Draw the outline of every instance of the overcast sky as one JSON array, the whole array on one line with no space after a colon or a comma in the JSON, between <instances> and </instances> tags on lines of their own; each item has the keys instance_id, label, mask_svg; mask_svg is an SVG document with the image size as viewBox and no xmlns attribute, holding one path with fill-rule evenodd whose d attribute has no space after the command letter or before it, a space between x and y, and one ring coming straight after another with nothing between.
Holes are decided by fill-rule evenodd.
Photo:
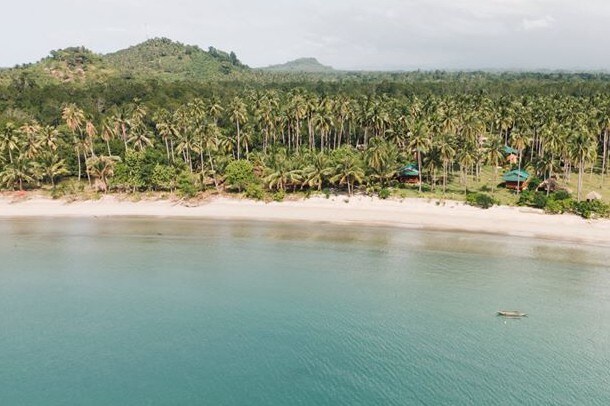
<instances>
[{"instance_id":1,"label":"overcast sky","mask_svg":"<svg viewBox=\"0 0 610 406\"><path fill-rule=\"evenodd\" d=\"M51 50L74 45L83 45L97 52L106 53L155 37L162 36L206 48L211 45L228 51L233 50L244 63L254 67L284 62L299 57L314 56L324 63L340 69L475 69L610 69L610 1L606 0L213 0L3 0L3 17L0 26L0 67L39 60Z\"/></svg>"}]
</instances>

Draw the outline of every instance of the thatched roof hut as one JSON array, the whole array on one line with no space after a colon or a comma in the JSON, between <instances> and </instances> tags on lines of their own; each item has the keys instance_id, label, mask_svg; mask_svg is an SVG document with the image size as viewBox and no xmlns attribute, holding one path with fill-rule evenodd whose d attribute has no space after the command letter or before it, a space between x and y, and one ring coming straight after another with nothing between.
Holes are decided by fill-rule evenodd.
<instances>
[{"instance_id":1,"label":"thatched roof hut","mask_svg":"<svg viewBox=\"0 0 610 406\"><path fill-rule=\"evenodd\" d=\"M556 177L551 177L540 183L540 184L537 188L538 191L553 192L557 191L562 189Z\"/></svg>"}]
</instances>

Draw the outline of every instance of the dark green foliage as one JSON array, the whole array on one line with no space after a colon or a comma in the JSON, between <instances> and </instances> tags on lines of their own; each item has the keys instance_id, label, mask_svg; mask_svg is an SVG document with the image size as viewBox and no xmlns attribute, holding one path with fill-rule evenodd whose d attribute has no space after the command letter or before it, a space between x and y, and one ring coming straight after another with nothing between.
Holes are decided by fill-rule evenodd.
<instances>
[{"instance_id":1,"label":"dark green foliage","mask_svg":"<svg viewBox=\"0 0 610 406\"><path fill-rule=\"evenodd\" d=\"M257 183L251 183L246 186L245 193L246 197L256 200L263 200L265 195L265 193L261 184Z\"/></svg>"},{"instance_id":2,"label":"dark green foliage","mask_svg":"<svg viewBox=\"0 0 610 406\"><path fill-rule=\"evenodd\" d=\"M532 176L529 181L527 188L530 191L536 191L536 190L541 183L543 181L539 178L534 176Z\"/></svg>"},{"instance_id":3,"label":"dark green foliage","mask_svg":"<svg viewBox=\"0 0 610 406\"><path fill-rule=\"evenodd\" d=\"M574 213L579 215L586 219L595 218L601 218L610 216L610 205L607 204L599 200L594 200L590 201L573 202L573 209Z\"/></svg>"},{"instance_id":4,"label":"dark green foliage","mask_svg":"<svg viewBox=\"0 0 610 406\"><path fill-rule=\"evenodd\" d=\"M237 160L231 162L227 167L225 173L226 182L230 188L238 190L240 192L257 181L252 163L246 160Z\"/></svg>"},{"instance_id":5,"label":"dark green foliage","mask_svg":"<svg viewBox=\"0 0 610 406\"><path fill-rule=\"evenodd\" d=\"M390 189L386 188L382 188L379 192L378 195L380 199L384 199L384 200L390 197L391 196L391 192Z\"/></svg>"},{"instance_id":6,"label":"dark green foliage","mask_svg":"<svg viewBox=\"0 0 610 406\"><path fill-rule=\"evenodd\" d=\"M177 190L180 195L187 198L191 198L196 196L198 192L198 188L196 186L196 179L194 175L187 171L182 171L179 175L177 179Z\"/></svg>"},{"instance_id":7,"label":"dark green foliage","mask_svg":"<svg viewBox=\"0 0 610 406\"><path fill-rule=\"evenodd\" d=\"M284 200L286 195L285 191L281 190L277 191L272 195L273 200L277 202L280 202Z\"/></svg>"},{"instance_id":8,"label":"dark green foliage","mask_svg":"<svg viewBox=\"0 0 610 406\"><path fill-rule=\"evenodd\" d=\"M485 193L469 193L466 200L469 205L474 206L485 209L488 209L498 202L491 196Z\"/></svg>"},{"instance_id":9,"label":"dark green foliage","mask_svg":"<svg viewBox=\"0 0 610 406\"><path fill-rule=\"evenodd\" d=\"M547 199L546 193L529 189L523 191L519 196L518 205L523 206L528 206L542 209L546 207L548 198Z\"/></svg>"},{"instance_id":10,"label":"dark green foliage","mask_svg":"<svg viewBox=\"0 0 610 406\"><path fill-rule=\"evenodd\" d=\"M558 201L570 199L572 197L571 196L569 192L565 190L558 190L551 195L553 199Z\"/></svg>"},{"instance_id":11,"label":"dark green foliage","mask_svg":"<svg viewBox=\"0 0 610 406\"><path fill-rule=\"evenodd\" d=\"M117 164L115 169L114 176L111 180L111 187L115 188L122 191L137 191L143 189L147 184L147 178L145 172L145 154L141 152L129 151L125 154L124 161Z\"/></svg>"},{"instance_id":12,"label":"dark green foliage","mask_svg":"<svg viewBox=\"0 0 610 406\"><path fill-rule=\"evenodd\" d=\"M176 188L177 184L177 173L174 167L162 164L155 164L152 171L151 176L151 186L154 190L161 191L172 191Z\"/></svg>"}]
</instances>

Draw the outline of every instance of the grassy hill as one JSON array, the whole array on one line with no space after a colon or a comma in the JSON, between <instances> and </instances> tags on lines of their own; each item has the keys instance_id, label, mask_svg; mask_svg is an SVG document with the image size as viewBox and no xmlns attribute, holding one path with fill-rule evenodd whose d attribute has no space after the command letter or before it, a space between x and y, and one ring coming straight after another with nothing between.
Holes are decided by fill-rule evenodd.
<instances>
[{"instance_id":1,"label":"grassy hill","mask_svg":"<svg viewBox=\"0 0 610 406\"><path fill-rule=\"evenodd\" d=\"M0 70L0 84L13 83L25 88L36 84L97 82L114 77L127 78L172 80L191 80L200 81L236 77L251 70L240 62L234 53L227 53L211 47L206 52L197 46L186 45L163 38L156 38L110 54L97 54L83 47L72 47L60 50L51 51L49 56L36 63L17 66L13 68Z\"/></svg>"},{"instance_id":2,"label":"grassy hill","mask_svg":"<svg viewBox=\"0 0 610 406\"><path fill-rule=\"evenodd\" d=\"M108 54L103 57L105 63L123 76L144 77L148 78L155 77L172 80L181 80L185 79L202 80L226 76L250 70L239 61L234 53L227 53L210 47L208 51L204 51L197 46L187 45L172 41L166 38L160 38L151 40L114 53Z\"/></svg>"},{"instance_id":3,"label":"grassy hill","mask_svg":"<svg viewBox=\"0 0 610 406\"><path fill-rule=\"evenodd\" d=\"M282 64L270 66L260 69L264 71L275 72L283 72L306 73L329 73L336 72L332 67L321 64L317 59L313 58L301 58Z\"/></svg>"}]
</instances>

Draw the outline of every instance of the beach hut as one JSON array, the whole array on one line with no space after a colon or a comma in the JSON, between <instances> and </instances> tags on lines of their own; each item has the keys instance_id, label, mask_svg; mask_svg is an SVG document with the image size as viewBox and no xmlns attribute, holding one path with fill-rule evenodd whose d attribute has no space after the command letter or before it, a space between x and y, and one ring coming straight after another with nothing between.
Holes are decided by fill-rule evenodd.
<instances>
[{"instance_id":1,"label":"beach hut","mask_svg":"<svg viewBox=\"0 0 610 406\"><path fill-rule=\"evenodd\" d=\"M530 178L530 175L526 171L522 170L511 170L513 171L506 172L503 176L503 180L507 189L518 190L522 190L526 188Z\"/></svg>"},{"instance_id":2,"label":"beach hut","mask_svg":"<svg viewBox=\"0 0 610 406\"><path fill-rule=\"evenodd\" d=\"M409 164L401 168L398 172L398 176L401 181L411 184L415 184L419 183L419 174L420 174L417 164Z\"/></svg>"},{"instance_id":3,"label":"beach hut","mask_svg":"<svg viewBox=\"0 0 610 406\"><path fill-rule=\"evenodd\" d=\"M542 191L550 193L562 189L556 177L554 176L553 176L549 178L540 183L536 190L538 191Z\"/></svg>"}]
</instances>

